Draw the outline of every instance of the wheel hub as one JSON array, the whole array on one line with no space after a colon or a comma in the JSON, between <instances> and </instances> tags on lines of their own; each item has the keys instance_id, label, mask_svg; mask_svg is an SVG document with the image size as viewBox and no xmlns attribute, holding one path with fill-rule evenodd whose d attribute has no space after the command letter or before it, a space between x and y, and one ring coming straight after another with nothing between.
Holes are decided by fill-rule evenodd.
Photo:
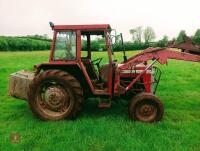
<instances>
[{"instance_id":1,"label":"wheel hub","mask_svg":"<svg viewBox=\"0 0 200 151\"><path fill-rule=\"evenodd\" d=\"M153 114L155 109L152 105L143 105L140 109L140 113L144 116L149 116Z\"/></svg>"},{"instance_id":2,"label":"wheel hub","mask_svg":"<svg viewBox=\"0 0 200 151\"><path fill-rule=\"evenodd\" d=\"M66 100L69 100L69 96L65 92L63 88L56 86L51 86L47 88L44 93L44 100L46 104L50 109L54 110L58 110L63 107L66 103L67 102L69 102Z\"/></svg>"},{"instance_id":3,"label":"wheel hub","mask_svg":"<svg viewBox=\"0 0 200 151\"><path fill-rule=\"evenodd\" d=\"M144 103L146 104L142 104L138 105L138 106L136 110L136 114L137 118L141 120L142 121L148 121L155 118L157 114L157 109L155 105L148 103Z\"/></svg>"}]
</instances>

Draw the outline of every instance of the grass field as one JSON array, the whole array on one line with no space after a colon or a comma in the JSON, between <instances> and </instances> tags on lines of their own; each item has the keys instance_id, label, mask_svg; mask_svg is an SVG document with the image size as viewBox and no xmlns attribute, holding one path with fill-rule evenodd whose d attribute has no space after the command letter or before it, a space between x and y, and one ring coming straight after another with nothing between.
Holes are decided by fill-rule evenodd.
<instances>
[{"instance_id":1,"label":"grass field","mask_svg":"<svg viewBox=\"0 0 200 151\"><path fill-rule=\"evenodd\" d=\"M165 107L165 113L164 118L161 122L153 124L146 124L138 122L133 122L129 120L126 107L120 104L114 103L111 109L98 109L96 100L87 100L80 115L76 120L70 121L66 120L54 122L44 122L32 116L31 112L28 107L27 102L7 96L7 91L8 75L13 72L23 69L32 69L33 65L42 62L48 61L48 51L38 51L36 52L0 52L0 150L4 151L17 150L24 150L29 151L34 150L53 151L51 150L66 151L114 151L163 151L200 151L200 64L180 61L169 61L168 66L159 66L162 72L162 76L160 84L158 88L157 94L163 102ZM10 133L20 133L20 142L15 144L10 143ZM106 58L105 54L96 53L95 56L103 56ZM116 53L116 59L120 59L120 53ZM130 57L134 52L128 52Z\"/></svg>"}]
</instances>

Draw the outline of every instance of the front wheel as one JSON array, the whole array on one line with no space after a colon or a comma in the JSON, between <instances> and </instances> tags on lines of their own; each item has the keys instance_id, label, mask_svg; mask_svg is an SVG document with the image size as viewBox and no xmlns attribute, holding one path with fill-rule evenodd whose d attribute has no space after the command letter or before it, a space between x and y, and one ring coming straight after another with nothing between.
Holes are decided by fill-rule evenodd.
<instances>
[{"instance_id":1,"label":"front wheel","mask_svg":"<svg viewBox=\"0 0 200 151\"><path fill-rule=\"evenodd\" d=\"M148 122L148 123L160 121L162 118L164 113L164 109L163 105L159 99L154 95L150 93L141 93L133 97L129 105L129 115L132 120L134 120L144 122Z\"/></svg>"}]
</instances>

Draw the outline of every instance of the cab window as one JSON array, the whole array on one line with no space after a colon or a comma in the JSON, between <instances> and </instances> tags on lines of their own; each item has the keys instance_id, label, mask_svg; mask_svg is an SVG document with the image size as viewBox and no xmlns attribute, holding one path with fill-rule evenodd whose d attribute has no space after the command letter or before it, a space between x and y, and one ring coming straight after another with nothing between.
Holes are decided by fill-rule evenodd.
<instances>
[{"instance_id":1,"label":"cab window","mask_svg":"<svg viewBox=\"0 0 200 151\"><path fill-rule=\"evenodd\" d=\"M72 31L64 31L60 32L57 32L57 36L55 44L54 57L53 55L54 60L66 60L75 59L76 57L76 32Z\"/></svg>"}]
</instances>

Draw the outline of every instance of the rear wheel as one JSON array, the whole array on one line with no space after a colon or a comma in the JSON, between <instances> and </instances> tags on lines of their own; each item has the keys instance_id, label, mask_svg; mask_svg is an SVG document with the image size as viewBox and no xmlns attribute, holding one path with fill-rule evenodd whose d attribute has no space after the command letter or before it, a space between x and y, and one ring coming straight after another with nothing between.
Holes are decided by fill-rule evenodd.
<instances>
[{"instance_id":1,"label":"rear wheel","mask_svg":"<svg viewBox=\"0 0 200 151\"><path fill-rule=\"evenodd\" d=\"M164 112L164 108L162 103L161 102L155 95L148 93L141 93L133 97L129 105L129 114L130 118L137 121L148 122L156 122L161 120L163 116Z\"/></svg>"},{"instance_id":2,"label":"rear wheel","mask_svg":"<svg viewBox=\"0 0 200 151\"><path fill-rule=\"evenodd\" d=\"M80 109L83 97L83 91L81 87L79 82L71 75L69 73L58 70L47 70L36 76L33 81L29 88L28 96L29 104L30 108L34 114L38 117L43 120L57 120L65 118L75 117L78 112Z\"/></svg>"}]
</instances>

